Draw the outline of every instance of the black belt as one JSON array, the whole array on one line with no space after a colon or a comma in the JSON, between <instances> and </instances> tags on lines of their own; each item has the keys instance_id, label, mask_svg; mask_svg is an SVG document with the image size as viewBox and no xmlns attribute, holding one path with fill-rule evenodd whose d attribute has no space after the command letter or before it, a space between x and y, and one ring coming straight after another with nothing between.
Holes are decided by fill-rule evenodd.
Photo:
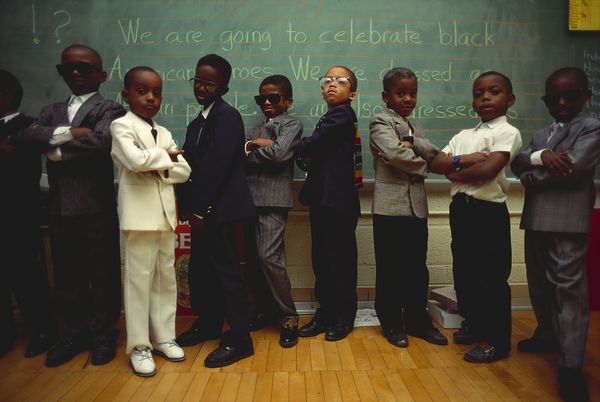
<instances>
[{"instance_id":1,"label":"black belt","mask_svg":"<svg viewBox=\"0 0 600 402\"><path fill-rule=\"evenodd\" d=\"M453 201L466 203L467 204L488 204L495 205L499 203L497 203L489 201L481 200L462 192L459 192L452 197Z\"/></svg>"}]
</instances>

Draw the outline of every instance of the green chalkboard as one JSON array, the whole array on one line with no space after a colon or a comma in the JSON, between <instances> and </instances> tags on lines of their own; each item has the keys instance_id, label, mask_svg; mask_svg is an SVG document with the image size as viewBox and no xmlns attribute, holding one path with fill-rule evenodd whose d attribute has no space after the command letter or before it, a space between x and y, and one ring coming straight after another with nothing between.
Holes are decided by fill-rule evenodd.
<instances>
[{"instance_id":1,"label":"green chalkboard","mask_svg":"<svg viewBox=\"0 0 600 402\"><path fill-rule=\"evenodd\" d=\"M76 42L91 45L102 54L109 79L100 91L107 97L118 100L123 76L129 67L146 64L160 71L164 82L163 106L157 119L171 130L181 144L187 123L197 115L198 108L187 80L193 76L196 61L202 55L215 52L226 57L235 68L226 100L238 108L248 128L258 123L261 116L253 100L261 80L270 74L285 74L293 80L295 102L291 112L303 120L306 134L310 134L318 118L325 110L317 80L332 65L342 64L353 68L359 79L359 97L354 103L364 144L368 143L368 124L371 116L383 107L380 94L382 76L391 66L406 66L416 71L419 77L419 102L413 116L434 142L442 147L458 130L476 125L476 117L471 109L470 85L474 76L485 70L499 70L512 78L517 100L509 115L511 122L520 129L526 143L535 130L549 123L550 119L539 97L542 93L545 77L556 68L567 65L577 65L586 68L594 88L594 95L588 107L596 116L600 115L600 33L569 33L566 1L558 0L451 1L327 0L135 0L59 1L46 0L29 2L3 2L0 18L2 67L16 73L25 87L24 111L35 116L44 104L66 98L70 93L54 69L63 47ZM373 178L372 159L367 144L363 149L365 178Z\"/></svg>"}]
</instances>

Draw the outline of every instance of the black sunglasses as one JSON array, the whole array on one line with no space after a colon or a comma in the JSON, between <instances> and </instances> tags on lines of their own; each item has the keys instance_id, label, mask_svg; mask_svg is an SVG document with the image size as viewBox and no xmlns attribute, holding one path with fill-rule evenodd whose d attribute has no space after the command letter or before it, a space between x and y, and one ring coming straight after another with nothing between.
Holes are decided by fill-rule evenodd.
<instances>
[{"instance_id":1,"label":"black sunglasses","mask_svg":"<svg viewBox=\"0 0 600 402\"><path fill-rule=\"evenodd\" d=\"M583 94L583 89L572 89L563 92L557 93L549 93L541 97L541 100L543 100L547 106L557 105L562 98L567 103L577 102Z\"/></svg>"},{"instance_id":2,"label":"black sunglasses","mask_svg":"<svg viewBox=\"0 0 600 402\"><path fill-rule=\"evenodd\" d=\"M56 68L60 76L67 76L72 74L76 69L79 73L79 74L84 76L90 74L94 70L98 68L94 64L86 62L78 62L76 63L65 63L56 65Z\"/></svg>"},{"instance_id":3,"label":"black sunglasses","mask_svg":"<svg viewBox=\"0 0 600 402\"><path fill-rule=\"evenodd\" d=\"M268 95L258 95L254 96L255 101L258 106L263 106L266 100L267 101L268 100L271 105L275 105L279 103L281 99L282 95L280 94L270 94Z\"/></svg>"}]
</instances>

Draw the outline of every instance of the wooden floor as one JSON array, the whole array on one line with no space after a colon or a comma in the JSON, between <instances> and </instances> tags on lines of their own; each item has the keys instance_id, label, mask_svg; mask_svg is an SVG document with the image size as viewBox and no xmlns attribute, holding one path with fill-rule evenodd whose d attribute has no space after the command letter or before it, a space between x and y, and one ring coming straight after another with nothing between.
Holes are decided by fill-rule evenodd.
<instances>
[{"instance_id":1,"label":"wooden floor","mask_svg":"<svg viewBox=\"0 0 600 402\"><path fill-rule=\"evenodd\" d=\"M272 328L253 333L255 355L223 369L208 369L203 366L204 357L218 344L212 341L186 349L186 361L171 364L156 356L158 375L145 379L133 375L124 352L124 329L119 340L119 352L115 360L104 366L85 365L89 354L81 354L72 361L58 368L44 368L44 356L28 359L22 357L26 342L21 341L15 349L0 361L0 400L63 401L143 400L260 401L516 401L558 401L555 356L518 353L515 342L530 336L536 322L532 312L513 312L513 350L509 358L492 364L476 365L463 361L462 355L468 346L435 346L411 337L409 349L395 348L386 342L379 327L356 328L347 339L337 342L326 342L322 336L302 339L295 348L283 349L278 345L278 329ZM600 401L600 311L592 314L585 371L593 401ZM178 329L183 330L191 322L189 318L179 318ZM449 338L453 330L442 330ZM303 323L310 317L302 317Z\"/></svg>"}]
</instances>

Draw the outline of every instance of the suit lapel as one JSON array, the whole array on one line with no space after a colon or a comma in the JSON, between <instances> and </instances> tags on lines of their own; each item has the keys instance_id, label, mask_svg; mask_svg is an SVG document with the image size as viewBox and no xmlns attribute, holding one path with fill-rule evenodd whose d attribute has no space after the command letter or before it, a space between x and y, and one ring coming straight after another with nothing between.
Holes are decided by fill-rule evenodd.
<instances>
[{"instance_id":1,"label":"suit lapel","mask_svg":"<svg viewBox=\"0 0 600 402\"><path fill-rule=\"evenodd\" d=\"M102 96L97 93L91 97L82 104L75 115L71 123L71 127L79 127L82 123L84 119L89 112L94 109L95 106L103 100ZM67 112L68 100L65 105L65 115L69 116ZM68 116L67 119L68 122Z\"/></svg>"},{"instance_id":2,"label":"suit lapel","mask_svg":"<svg viewBox=\"0 0 600 402\"><path fill-rule=\"evenodd\" d=\"M152 128L148 123L144 121L133 113L129 112L136 126L139 140L143 145L143 149L148 149L155 148L158 141L159 136L157 133L157 141L155 141L153 137L151 132Z\"/></svg>"}]
</instances>

